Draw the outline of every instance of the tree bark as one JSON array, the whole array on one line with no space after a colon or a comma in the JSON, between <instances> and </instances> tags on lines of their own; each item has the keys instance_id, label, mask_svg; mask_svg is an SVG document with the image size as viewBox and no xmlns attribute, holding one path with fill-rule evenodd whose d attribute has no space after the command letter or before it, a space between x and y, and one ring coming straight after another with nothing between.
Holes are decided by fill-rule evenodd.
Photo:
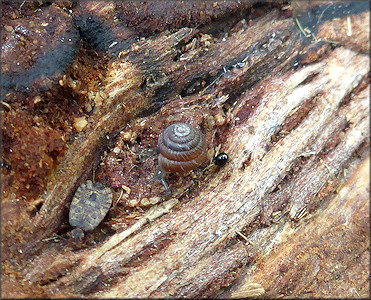
<instances>
[{"instance_id":1,"label":"tree bark","mask_svg":"<svg viewBox=\"0 0 371 300\"><path fill-rule=\"evenodd\" d=\"M358 21L369 17L369 11L353 15L355 40L346 36L337 36L339 42L331 44L324 39L310 44L291 17L287 18L285 11L274 8L249 22L237 18L223 37L209 29L226 21L218 11L214 20L189 22L185 28L173 23L173 30L154 34L144 27L148 37L137 42L129 28L111 20L127 9L115 3L82 3L74 9L75 24L80 24L88 11L120 37L125 36L132 42L119 43L117 52L101 43L104 53L99 66L104 75L100 80L92 64L83 65L91 55L80 30L83 45L71 68L63 72L72 78L76 77L83 84L66 87L62 83L61 93L72 90L79 103L89 103L82 87L93 86L95 108L86 117L88 124L71 141L56 167L48 176L48 184L43 192L27 199L26 208L37 198L43 206L34 216L27 210L15 217L19 195L11 187L3 184L3 189L8 191L2 206L3 258L3 297L106 297L110 298L171 297L323 297L369 297L369 257L369 54L365 54L363 28ZM160 131L175 121L184 121L199 126L206 136L210 162L182 177L167 176L173 194L168 198L160 184L147 182L157 169L155 148ZM68 237L68 207L76 187L92 175L111 188L115 194L114 204L104 222L79 243ZM212 160L220 151L229 154L228 163L223 167L216 166ZM333 23L328 19L321 29L321 38ZM226 1L235 9L241 4ZM250 6L244 3L241 9L250 11ZM198 22L211 22L202 28ZM234 10L231 17L240 17Z\"/></svg>"}]
</instances>

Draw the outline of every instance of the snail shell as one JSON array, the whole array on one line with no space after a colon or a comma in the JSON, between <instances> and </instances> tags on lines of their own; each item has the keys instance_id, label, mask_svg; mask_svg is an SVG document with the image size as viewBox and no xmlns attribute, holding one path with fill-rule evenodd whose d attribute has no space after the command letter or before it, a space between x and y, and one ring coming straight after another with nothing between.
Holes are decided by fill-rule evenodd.
<instances>
[{"instance_id":1,"label":"snail shell","mask_svg":"<svg viewBox=\"0 0 371 300\"><path fill-rule=\"evenodd\" d=\"M183 174L188 172L201 164L207 160L207 146L205 142L205 138L201 131L191 125L184 123L175 123L166 128L160 136L158 140L158 148L159 152L158 161L159 169L165 173L172 173Z\"/></svg>"}]
</instances>

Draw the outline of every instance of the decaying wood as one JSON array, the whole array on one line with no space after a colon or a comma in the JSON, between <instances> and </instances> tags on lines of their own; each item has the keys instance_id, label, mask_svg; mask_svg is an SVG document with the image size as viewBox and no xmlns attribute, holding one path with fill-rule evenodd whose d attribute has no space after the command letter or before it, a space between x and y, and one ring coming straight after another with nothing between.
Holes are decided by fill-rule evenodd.
<instances>
[{"instance_id":1,"label":"decaying wood","mask_svg":"<svg viewBox=\"0 0 371 300\"><path fill-rule=\"evenodd\" d=\"M183 90L184 86L194 78L206 76L210 73L217 75L221 67L240 61L249 60L237 76L241 80L235 79L235 85L224 88L223 92L228 93L230 88L240 89L241 81L245 86L254 82L260 77L277 67L281 70L280 62L296 51L300 45L296 35L291 34L293 27L291 20L285 20L275 23L274 27L268 22L278 14L274 12L263 18L257 25L262 31L257 35L252 28L236 33L232 38L213 46L205 55L202 48L191 50L181 60L174 62L174 58L177 54L176 45L189 41L198 31L192 29L185 28L170 36L164 35L154 40L149 40L142 43L129 52L121 53L119 59L109 63L106 80L104 84L104 94L108 96L107 103L92 119L93 126L86 131L70 148L59 168L49 182L49 189L44 199L45 203L35 219L31 220L29 232L31 233L27 247L31 251L35 251L41 246L40 241L49 236L56 229L62 216L64 206L82 175L90 169L93 161L97 159L96 154L99 146L108 134L114 136L119 128L135 114L148 107L148 95L159 93L151 102L161 102L164 91L156 91L166 86L166 97L172 99ZM141 88L142 80L151 80L152 84L147 83L147 90L142 93ZM280 33L278 40L269 41L267 37L272 36L275 32ZM164 72L169 69L173 71L169 75ZM260 51L264 44L267 50ZM253 72L252 78L246 79ZM36 229L44 227L42 231ZM200 73L200 64L202 68Z\"/></svg>"},{"instance_id":2,"label":"decaying wood","mask_svg":"<svg viewBox=\"0 0 371 300\"><path fill-rule=\"evenodd\" d=\"M231 296L239 298L263 295L274 298L285 295L296 298L305 295L312 298L319 298L329 296L338 297L357 298L365 296L369 293L368 268L369 259L368 250L368 241L365 241L365 236L369 231L369 223L367 218L369 207L369 159L366 159L355 171L353 175L341 188L338 193L321 213L315 215L295 228L288 224L283 225L276 233L275 239L288 239L283 247L279 246L271 250L270 259L258 265L257 269L250 268L239 278L239 282L229 292L222 294L223 298ZM326 252L322 251L324 245Z\"/></svg>"},{"instance_id":3,"label":"decaying wood","mask_svg":"<svg viewBox=\"0 0 371 300\"><path fill-rule=\"evenodd\" d=\"M236 278L240 268L254 257L262 255L274 246L275 234L279 234L284 225L289 226L289 217L272 231L254 227L254 221L262 215L262 206L270 205L275 195L273 191L285 177L297 159L308 158L308 166L304 163L301 171L279 191L284 196L276 198L274 204L281 200L281 213L295 219L299 219L299 214L304 208L310 214L321 204L323 192L333 182L368 136L368 89L364 90L360 98L344 106L340 105L367 73L368 58L344 49L338 49L322 62L259 84L269 87L261 96L263 100L250 119L235 127L228 142L227 152L231 154L231 164L209 181L197 197L178 205L173 212L152 223L133 236L129 236L112 248L104 245L95 249L82 251L78 257L82 259L71 274L50 285L51 290L62 292L69 283L74 290L82 291L88 284L75 279L91 275L91 284L101 281L100 286L110 285L106 292L103 286L95 296L110 297L189 297L213 295L222 286L226 270ZM267 152L266 147L271 143L271 139L289 116L295 113L309 100L315 101L315 105L304 119L282 138ZM341 141L326 154L326 144L338 135L342 134ZM237 232L251 232L247 235L252 244L248 245L238 239ZM251 152L253 157L248 167L244 167L244 161ZM114 278L121 275L123 268L128 275L115 282ZM289 200L284 193L286 188L291 194ZM347 130L343 119L351 124ZM114 235L106 244L118 238ZM251 135L251 127L256 128L255 133Z\"/></svg>"},{"instance_id":4,"label":"decaying wood","mask_svg":"<svg viewBox=\"0 0 371 300\"><path fill-rule=\"evenodd\" d=\"M369 297L369 186L369 57L357 48L331 47L325 43L306 46L292 19L282 19L275 9L248 26L244 21L238 22L228 35L216 41L196 28L182 28L172 33L166 32L135 43L108 62L104 79L100 82L102 102L88 119L89 124L70 145L56 171L49 177L49 184L44 196L42 209L21 228L7 222L2 231L14 230L15 242L5 239L3 250L3 294L9 296L140 298L145 297L253 297ZM104 140L121 140L117 133L136 127L135 118L148 127L158 128L171 120L182 117L179 106L189 104L184 116L198 115L192 121L205 124L212 154L221 150L229 154L229 162L221 169L212 163L203 170L194 172L200 178L183 190L174 182L172 199L161 197L161 202L148 208L120 209L124 202L119 196L105 226L112 229L98 228L81 243L69 239L61 227L66 226L66 212L76 186L85 179L99 161ZM142 140L157 140L143 130L138 132ZM99 178L110 175L102 161ZM135 187L126 187L127 195ZM107 158L113 150L107 147ZM306 62L298 67L296 61Z\"/></svg>"}]
</instances>

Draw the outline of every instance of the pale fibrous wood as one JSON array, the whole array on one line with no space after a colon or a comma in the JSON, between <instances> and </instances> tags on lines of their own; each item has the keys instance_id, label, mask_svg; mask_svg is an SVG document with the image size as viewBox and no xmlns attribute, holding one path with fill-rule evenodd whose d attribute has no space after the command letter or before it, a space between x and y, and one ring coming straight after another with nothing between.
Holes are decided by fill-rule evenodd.
<instances>
[{"instance_id":1,"label":"pale fibrous wood","mask_svg":"<svg viewBox=\"0 0 371 300\"><path fill-rule=\"evenodd\" d=\"M229 34L217 41L193 47L193 41L201 35L197 28L183 28L138 41L109 62L101 88L103 103L90 117L88 129L72 142L43 196L43 208L21 229L22 239L17 241L23 260L15 278L21 282L20 286L40 289L45 297L139 298L208 297L232 298L255 297L369 297L369 209L369 92L369 55L339 46L331 48L326 43L321 57L310 59L298 67L295 63L300 51L310 51L312 45L306 45L292 19L281 19L277 11L273 10L249 25L241 21ZM118 138L117 133L133 120L164 122L162 116L189 101L191 109L201 106L205 116L212 120L210 127L221 135L222 145L212 145L213 151L221 148L230 157L225 167L215 167L212 162L204 169L200 180L184 191L173 190L173 195L144 210L137 207L131 210L134 220L126 225L124 216L130 210L122 210L120 215L109 216L118 220L108 236L77 245L65 236L53 239L63 223L74 190L107 153L99 152L104 140ZM218 125L213 111L217 108L224 113L222 125ZM190 84L199 81L203 88L193 94ZM9 256L5 269L9 273L15 256ZM187 49L179 57L179 49L183 45ZM6 276L4 285L14 282ZM125 187L128 195L132 187Z\"/></svg>"}]
</instances>

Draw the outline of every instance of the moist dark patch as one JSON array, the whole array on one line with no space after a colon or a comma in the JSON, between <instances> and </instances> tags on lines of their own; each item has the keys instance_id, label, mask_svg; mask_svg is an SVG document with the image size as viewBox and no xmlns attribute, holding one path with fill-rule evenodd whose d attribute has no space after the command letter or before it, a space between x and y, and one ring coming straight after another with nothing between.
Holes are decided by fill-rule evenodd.
<instances>
[{"instance_id":1,"label":"moist dark patch","mask_svg":"<svg viewBox=\"0 0 371 300\"><path fill-rule=\"evenodd\" d=\"M4 49L2 59L2 79L3 97L11 91L22 92L28 94L34 91L40 92L51 88L72 63L78 54L79 46L79 36L76 28L72 25L71 18L59 8L54 5L52 5L38 14L22 19L22 25L19 25L19 20L4 20L4 24L12 31L4 31L2 40Z\"/></svg>"},{"instance_id":2,"label":"moist dark patch","mask_svg":"<svg viewBox=\"0 0 371 300\"><path fill-rule=\"evenodd\" d=\"M67 34L61 38L68 42L61 43L53 49L44 54L39 56L31 68L13 72L11 71L3 72L2 85L4 94L7 94L11 90L22 92L30 92L31 90L35 90L35 85L39 86L38 87L37 91L42 92L50 88L51 83L54 83L59 76L70 66L78 53L77 38L76 32L73 34Z\"/></svg>"},{"instance_id":3,"label":"moist dark patch","mask_svg":"<svg viewBox=\"0 0 371 300\"><path fill-rule=\"evenodd\" d=\"M106 53L110 54L115 55L124 50L128 50L135 40L134 37L134 32L132 33L122 25L118 26L123 28L117 28L123 31L127 31L127 39L123 39L117 36L117 35L107 21L100 18L91 14L84 14L74 18L74 23L78 29L81 37L85 44L85 48L90 49L94 49Z\"/></svg>"}]
</instances>

